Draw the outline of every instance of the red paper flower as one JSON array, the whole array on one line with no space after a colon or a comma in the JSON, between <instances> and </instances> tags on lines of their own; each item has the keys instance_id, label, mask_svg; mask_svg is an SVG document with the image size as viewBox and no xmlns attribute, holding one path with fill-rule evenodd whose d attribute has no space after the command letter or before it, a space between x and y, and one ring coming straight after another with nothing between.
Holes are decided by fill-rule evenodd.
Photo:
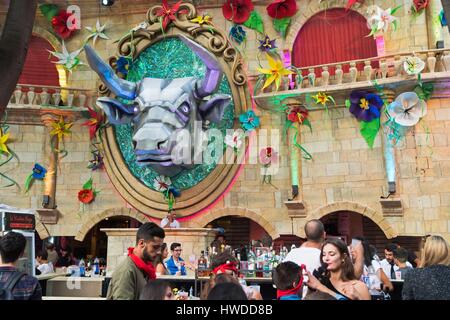
<instances>
[{"instance_id":1,"label":"red paper flower","mask_svg":"<svg viewBox=\"0 0 450 320\"><path fill-rule=\"evenodd\" d=\"M90 119L82 124L82 126L88 126L89 128L90 140L94 139L96 133L100 126L103 122L104 118L102 113L101 112L97 112L92 109L88 106L89 113L91 117Z\"/></svg>"},{"instance_id":2,"label":"red paper flower","mask_svg":"<svg viewBox=\"0 0 450 320\"><path fill-rule=\"evenodd\" d=\"M296 0L276 0L269 4L266 9L269 16L274 19L281 19L291 17L295 15L297 11L297 9Z\"/></svg>"},{"instance_id":3,"label":"red paper flower","mask_svg":"<svg viewBox=\"0 0 450 320\"><path fill-rule=\"evenodd\" d=\"M67 21L70 16L71 18L71 14L68 13L64 10L60 10L58 14L59 15L54 16L51 21L53 26L54 31L63 39L67 39L68 38L72 35L75 30L70 30L67 25Z\"/></svg>"},{"instance_id":4,"label":"red paper flower","mask_svg":"<svg viewBox=\"0 0 450 320\"><path fill-rule=\"evenodd\" d=\"M226 19L232 21L237 24L241 24L245 22L249 19L250 15L254 8L253 3L249 0L227 0L222 8L223 14Z\"/></svg>"},{"instance_id":5,"label":"red paper flower","mask_svg":"<svg viewBox=\"0 0 450 320\"><path fill-rule=\"evenodd\" d=\"M428 7L429 1L427 0L413 0L413 5L416 11L417 12L418 12Z\"/></svg>"},{"instance_id":6,"label":"red paper flower","mask_svg":"<svg viewBox=\"0 0 450 320\"><path fill-rule=\"evenodd\" d=\"M287 117L289 121L296 123L296 122L301 124L308 116L308 111L306 108L302 107L293 107L289 112Z\"/></svg>"},{"instance_id":7,"label":"red paper flower","mask_svg":"<svg viewBox=\"0 0 450 320\"><path fill-rule=\"evenodd\" d=\"M92 190L88 189L84 189L78 192L78 197L79 201L85 204L91 203L94 199L94 193Z\"/></svg>"},{"instance_id":8,"label":"red paper flower","mask_svg":"<svg viewBox=\"0 0 450 320\"><path fill-rule=\"evenodd\" d=\"M159 17L163 17L162 25L163 29L164 30L165 30L167 26L171 21L175 21L176 20L176 16L175 16L178 11L182 1L177 2L176 4L171 7L168 5L167 0L162 0L162 8L157 11L156 14Z\"/></svg>"}]
</instances>

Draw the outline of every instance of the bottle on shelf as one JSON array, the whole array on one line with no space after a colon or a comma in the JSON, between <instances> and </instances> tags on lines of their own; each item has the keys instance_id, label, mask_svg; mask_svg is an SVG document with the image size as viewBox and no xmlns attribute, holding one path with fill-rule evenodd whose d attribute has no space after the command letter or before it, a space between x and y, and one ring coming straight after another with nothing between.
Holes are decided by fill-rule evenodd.
<instances>
[{"instance_id":1,"label":"bottle on shelf","mask_svg":"<svg viewBox=\"0 0 450 320\"><path fill-rule=\"evenodd\" d=\"M247 267L248 269L247 273L247 277L255 277L256 275L255 271L256 267L255 255L254 254L252 251L249 251L248 254L248 263Z\"/></svg>"},{"instance_id":2,"label":"bottle on shelf","mask_svg":"<svg viewBox=\"0 0 450 320\"><path fill-rule=\"evenodd\" d=\"M201 277L207 276L207 272L208 266L207 266L208 264L206 258L204 254L204 251L201 251L201 255L198 260L198 276Z\"/></svg>"},{"instance_id":3,"label":"bottle on shelf","mask_svg":"<svg viewBox=\"0 0 450 320\"><path fill-rule=\"evenodd\" d=\"M85 273L86 271L85 267L85 263L84 259L81 259L79 263L79 271L80 277L85 277Z\"/></svg>"},{"instance_id":4,"label":"bottle on shelf","mask_svg":"<svg viewBox=\"0 0 450 320\"><path fill-rule=\"evenodd\" d=\"M99 259L96 257L94 260L92 272L92 277L96 277L100 276Z\"/></svg>"}]
</instances>

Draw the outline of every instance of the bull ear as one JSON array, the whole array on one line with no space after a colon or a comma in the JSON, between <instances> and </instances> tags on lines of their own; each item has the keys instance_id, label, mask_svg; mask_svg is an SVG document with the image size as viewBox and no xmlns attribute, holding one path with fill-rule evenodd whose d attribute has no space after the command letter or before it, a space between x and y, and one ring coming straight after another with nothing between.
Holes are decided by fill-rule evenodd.
<instances>
[{"instance_id":1,"label":"bull ear","mask_svg":"<svg viewBox=\"0 0 450 320\"><path fill-rule=\"evenodd\" d=\"M106 97L101 97L97 99L97 106L103 109L108 118L109 122L114 125L125 124L130 123L135 116L134 106L130 105L126 105L114 99Z\"/></svg>"},{"instance_id":2,"label":"bull ear","mask_svg":"<svg viewBox=\"0 0 450 320\"><path fill-rule=\"evenodd\" d=\"M201 102L199 108L199 112L204 120L208 120L214 123L218 123L222 120L224 113L225 108L230 104L231 100L231 96L224 94L215 94L209 100Z\"/></svg>"}]
</instances>

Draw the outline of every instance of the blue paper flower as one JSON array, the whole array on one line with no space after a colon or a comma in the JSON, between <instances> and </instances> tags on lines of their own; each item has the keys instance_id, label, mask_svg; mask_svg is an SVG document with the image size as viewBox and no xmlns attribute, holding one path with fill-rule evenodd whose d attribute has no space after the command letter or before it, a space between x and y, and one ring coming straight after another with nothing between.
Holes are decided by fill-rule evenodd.
<instances>
[{"instance_id":1,"label":"blue paper flower","mask_svg":"<svg viewBox=\"0 0 450 320\"><path fill-rule=\"evenodd\" d=\"M439 15L440 22L442 27L447 26L447 22L444 10L442 9Z\"/></svg>"},{"instance_id":2,"label":"blue paper flower","mask_svg":"<svg viewBox=\"0 0 450 320\"><path fill-rule=\"evenodd\" d=\"M131 61L129 60L131 59L122 56L117 61L117 71L127 76Z\"/></svg>"},{"instance_id":3,"label":"blue paper flower","mask_svg":"<svg viewBox=\"0 0 450 320\"><path fill-rule=\"evenodd\" d=\"M229 35L233 40L239 44L241 44L246 38L246 32L241 25L233 25L235 26L231 27Z\"/></svg>"},{"instance_id":4,"label":"blue paper flower","mask_svg":"<svg viewBox=\"0 0 450 320\"><path fill-rule=\"evenodd\" d=\"M362 121L369 122L375 119L380 117L383 104L383 100L376 94L363 91L356 91L356 90L351 93L350 98L351 105L349 110L357 119Z\"/></svg>"},{"instance_id":5,"label":"blue paper flower","mask_svg":"<svg viewBox=\"0 0 450 320\"><path fill-rule=\"evenodd\" d=\"M255 115L255 113L251 110L239 116L239 122L240 120L242 126L245 131L251 131L255 129L260 126L260 121L259 117Z\"/></svg>"},{"instance_id":6,"label":"blue paper flower","mask_svg":"<svg viewBox=\"0 0 450 320\"><path fill-rule=\"evenodd\" d=\"M260 43L259 50L263 52L269 52L272 50L277 48L276 44L275 43L276 40L275 39L271 40L267 34L264 39L265 40L259 40Z\"/></svg>"},{"instance_id":7,"label":"blue paper flower","mask_svg":"<svg viewBox=\"0 0 450 320\"><path fill-rule=\"evenodd\" d=\"M172 186L170 186L168 190L168 192L172 194L175 197L179 197L181 195L181 191Z\"/></svg>"},{"instance_id":8,"label":"blue paper flower","mask_svg":"<svg viewBox=\"0 0 450 320\"><path fill-rule=\"evenodd\" d=\"M32 171L33 171L32 175L34 179L38 179L40 180L44 178L47 171L46 169L37 163L35 163L34 167Z\"/></svg>"}]
</instances>

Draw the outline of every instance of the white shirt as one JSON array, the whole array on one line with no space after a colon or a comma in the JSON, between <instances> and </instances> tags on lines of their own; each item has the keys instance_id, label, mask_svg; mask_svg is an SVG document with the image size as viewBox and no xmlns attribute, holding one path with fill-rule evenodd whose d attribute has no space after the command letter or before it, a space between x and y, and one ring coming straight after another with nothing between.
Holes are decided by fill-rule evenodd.
<instances>
[{"instance_id":1,"label":"white shirt","mask_svg":"<svg viewBox=\"0 0 450 320\"><path fill-rule=\"evenodd\" d=\"M41 273L42 275L55 272L54 271L53 264L51 262L47 262L49 263L39 265L37 268Z\"/></svg>"},{"instance_id":2,"label":"white shirt","mask_svg":"<svg viewBox=\"0 0 450 320\"><path fill-rule=\"evenodd\" d=\"M284 262L291 261L299 265L304 264L307 270L311 273L320 267L321 263L320 264L321 259L320 254L321 254L321 250L314 248L305 247L296 248L291 250L287 255L283 261Z\"/></svg>"},{"instance_id":3,"label":"white shirt","mask_svg":"<svg viewBox=\"0 0 450 320\"><path fill-rule=\"evenodd\" d=\"M383 259L380 263L383 270L386 275L389 279L394 279L392 278L391 277L391 264L385 259ZM413 268L411 264L407 261L406 264L407 267L412 268ZM398 266L394 265L394 271L396 271L400 268Z\"/></svg>"},{"instance_id":4,"label":"white shirt","mask_svg":"<svg viewBox=\"0 0 450 320\"><path fill-rule=\"evenodd\" d=\"M180 223L178 221L174 220L174 221L170 223L169 227L172 228L180 228ZM161 220L160 226L162 227L166 225L169 221L167 217Z\"/></svg>"},{"instance_id":5,"label":"white shirt","mask_svg":"<svg viewBox=\"0 0 450 320\"><path fill-rule=\"evenodd\" d=\"M375 259L373 259L370 266L368 266L364 265L363 273L360 280L365 283L369 290L371 294L377 293L380 289L381 282L380 277L380 271L382 268L380 262Z\"/></svg>"}]
</instances>

